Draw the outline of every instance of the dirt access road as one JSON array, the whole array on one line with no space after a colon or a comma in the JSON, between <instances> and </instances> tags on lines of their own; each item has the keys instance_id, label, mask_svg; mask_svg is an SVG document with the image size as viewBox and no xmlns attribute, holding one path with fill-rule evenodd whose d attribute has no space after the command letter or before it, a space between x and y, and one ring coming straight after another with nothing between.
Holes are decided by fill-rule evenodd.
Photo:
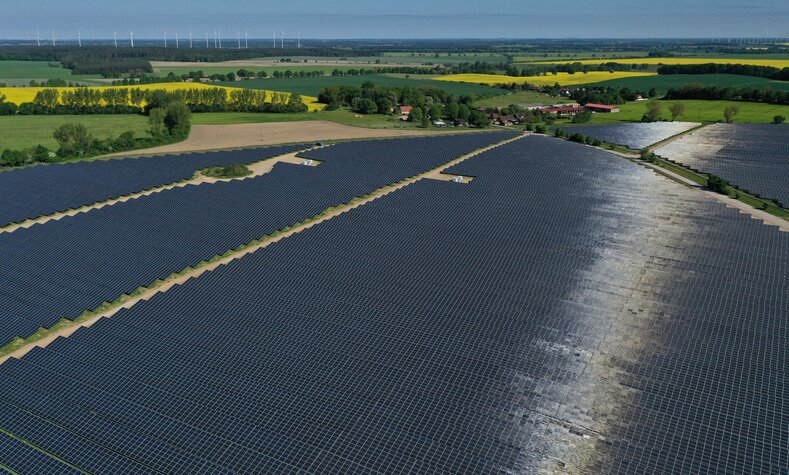
<instances>
[{"instance_id":1,"label":"dirt access road","mask_svg":"<svg viewBox=\"0 0 789 475\"><path fill-rule=\"evenodd\" d=\"M435 131L404 129L374 129L350 126L327 121L298 121L288 122L218 125L193 125L188 139L182 142L148 149L121 153L115 156L125 156L175 153L271 145L287 143L313 143L321 141L352 139L420 136L453 133L458 133L458 130L444 131Z\"/></svg>"}]
</instances>

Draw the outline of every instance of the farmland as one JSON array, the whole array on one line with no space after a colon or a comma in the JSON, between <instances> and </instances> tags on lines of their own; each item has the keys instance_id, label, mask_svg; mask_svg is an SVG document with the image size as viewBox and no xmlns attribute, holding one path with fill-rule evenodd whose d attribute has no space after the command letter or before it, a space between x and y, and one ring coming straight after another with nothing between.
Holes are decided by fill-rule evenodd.
<instances>
[{"instance_id":1,"label":"farmland","mask_svg":"<svg viewBox=\"0 0 789 475\"><path fill-rule=\"evenodd\" d=\"M486 107L504 107L512 105L535 104L543 104L547 105L574 102L567 98L548 95L548 94L530 91L518 91L520 92L511 93L483 99L474 102L475 106Z\"/></svg>"},{"instance_id":2,"label":"farmland","mask_svg":"<svg viewBox=\"0 0 789 475\"><path fill-rule=\"evenodd\" d=\"M510 84L514 83L518 84L522 84L526 83L537 86L549 85L551 86L557 83L564 86L568 86L593 83L614 79L655 76L657 73L637 72L623 72L591 71L587 73L577 73L573 74L561 72L557 74L551 74L540 76L530 76L526 77L485 74L456 74L436 77L435 80L440 81L462 82L469 83L493 85Z\"/></svg>"},{"instance_id":3,"label":"farmland","mask_svg":"<svg viewBox=\"0 0 789 475\"><path fill-rule=\"evenodd\" d=\"M126 87L144 90L164 90L169 92L199 89L209 89L223 86L213 86L200 83L184 82L168 83L146 84ZM5 95L7 101L17 104L28 102L32 102L35 98L37 93L47 88L35 87L13 88L5 87L7 88L0 88L0 93ZM303 100L310 110L318 110L323 107L316 103L317 98L304 96ZM90 87L91 90L103 91L112 88L116 86L101 86L97 87ZM61 92L67 90L72 90L76 88L52 88ZM229 87L223 87L229 92L235 88Z\"/></svg>"},{"instance_id":4,"label":"farmland","mask_svg":"<svg viewBox=\"0 0 789 475\"><path fill-rule=\"evenodd\" d=\"M739 88L761 88L768 87L777 91L789 91L789 81L780 81L757 77L725 74L672 74L664 75L615 79L594 83L594 85L618 88L628 87L634 90L646 91L654 87L659 94L665 94L668 89L681 87L686 84L702 84L706 86L732 87Z\"/></svg>"},{"instance_id":5,"label":"farmland","mask_svg":"<svg viewBox=\"0 0 789 475\"><path fill-rule=\"evenodd\" d=\"M360 86L368 80L378 86L391 87L408 87L441 89L448 93L456 95L470 94L485 96L491 96L501 94L501 90L493 87L470 83L461 83L453 82L441 83L431 80L432 76L413 75L409 78L387 75L364 75L360 76L323 76L303 78L272 78L219 83L226 86L289 92L316 97L323 88L338 85L347 85Z\"/></svg>"},{"instance_id":6,"label":"farmland","mask_svg":"<svg viewBox=\"0 0 789 475\"><path fill-rule=\"evenodd\" d=\"M207 76L214 74L224 74L235 73L240 69L245 69L256 73L265 72L270 76L276 72L284 73L287 71L319 71L325 74L329 74L335 70L346 71L350 69L374 69L365 65L343 66L329 66L316 64L302 63L283 63L283 66L267 66L263 67L255 66L241 66L237 65L219 66L202 66L198 65L190 66L176 66L160 67L155 69L155 73L161 76L165 76L171 73L179 76L195 71L201 71Z\"/></svg>"},{"instance_id":7,"label":"farmland","mask_svg":"<svg viewBox=\"0 0 789 475\"><path fill-rule=\"evenodd\" d=\"M254 123L287 122L318 120L325 120L351 126L374 128L416 128L419 124L394 120L389 116L377 114L362 115L344 110L298 113L248 113L230 112L193 114L192 123L196 125L220 125Z\"/></svg>"},{"instance_id":8,"label":"farmland","mask_svg":"<svg viewBox=\"0 0 789 475\"><path fill-rule=\"evenodd\" d=\"M537 53L526 55L517 54L512 57L512 61L516 63L543 62L555 61L558 62L584 60L602 60L606 61L618 58L631 58L646 57L648 52L642 51L624 51L620 52L614 51L598 52L579 51L573 52L556 53L554 52Z\"/></svg>"},{"instance_id":9,"label":"farmland","mask_svg":"<svg viewBox=\"0 0 789 475\"><path fill-rule=\"evenodd\" d=\"M657 57L622 59L617 59L612 62L623 64L640 64L659 65L664 64L668 65L675 64L681 65L710 63L721 64L744 64L758 66L765 66L779 68L789 67L789 59L766 59L758 57L742 57L738 58L728 57L705 57L688 56L684 57L671 57L665 58ZM578 61L568 60L564 60L546 61L546 63L553 64L578 62L582 64L600 64L608 61L604 61L597 59L587 59Z\"/></svg>"},{"instance_id":10,"label":"farmland","mask_svg":"<svg viewBox=\"0 0 789 475\"><path fill-rule=\"evenodd\" d=\"M56 148L57 144L52 135L55 128L65 123L82 123L95 138L102 139L116 137L123 132L132 131L138 137L148 136L148 122L146 117L139 115L107 115L52 115L30 116L21 115L15 116L0 116L0 153L5 149L24 149L40 144L50 148Z\"/></svg>"},{"instance_id":11,"label":"farmland","mask_svg":"<svg viewBox=\"0 0 789 475\"><path fill-rule=\"evenodd\" d=\"M789 106L747 102L729 101L684 100L674 101L668 101L660 100L663 120L670 120L669 107L676 102L680 102L686 106L685 113L679 116L677 120L699 122L716 122L724 120L724 110L728 107L737 107L740 111L734 118L734 122L743 123L770 123L775 115L782 115L789 118ZM647 101L625 103L620 106L622 112L611 114L594 114L590 123L633 122L639 122L646 111Z\"/></svg>"},{"instance_id":12,"label":"farmland","mask_svg":"<svg viewBox=\"0 0 789 475\"><path fill-rule=\"evenodd\" d=\"M31 80L35 80L39 82L51 79L59 79L88 84L99 84L101 76L95 75L72 75L70 70L64 68L57 63L52 63L44 61L0 61L0 82L10 86L27 85Z\"/></svg>"}]
</instances>

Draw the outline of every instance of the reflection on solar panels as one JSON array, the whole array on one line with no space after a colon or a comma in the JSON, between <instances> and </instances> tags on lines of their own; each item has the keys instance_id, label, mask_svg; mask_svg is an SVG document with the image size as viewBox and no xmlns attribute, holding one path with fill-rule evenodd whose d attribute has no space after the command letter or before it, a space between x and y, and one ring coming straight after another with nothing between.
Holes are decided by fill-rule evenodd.
<instances>
[{"instance_id":1,"label":"reflection on solar panels","mask_svg":"<svg viewBox=\"0 0 789 475\"><path fill-rule=\"evenodd\" d=\"M655 151L659 155L698 171L714 174L726 179L732 184L758 196L776 200L784 206L789 206L789 126L765 124L713 124L685 136Z\"/></svg>"},{"instance_id":2,"label":"reflection on solar panels","mask_svg":"<svg viewBox=\"0 0 789 475\"><path fill-rule=\"evenodd\" d=\"M641 149L662 141L700 125L699 123L685 122L654 122L652 123L626 123L602 125L575 126L567 129L571 132L578 132L609 143L624 145L632 149Z\"/></svg>"},{"instance_id":3,"label":"reflection on solar panels","mask_svg":"<svg viewBox=\"0 0 789 475\"><path fill-rule=\"evenodd\" d=\"M636 165L598 150L534 135L470 159L448 172L477 177L468 186L425 179L200 277L0 367L0 423L0 427L77 466L96 470L83 464L133 464L162 472L311 473L780 473L788 467L789 413L786 402L789 236ZM79 446L57 442L79 436Z\"/></svg>"},{"instance_id":4,"label":"reflection on solar panels","mask_svg":"<svg viewBox=\"0 0 789 475\"><path fill-rule=\"evenodd\" d=\"M0 234L0 254L5 258L0 270L0 282L15 282L0 289L0 347L18 336L28 337L40 327L50 327L62 318L72 318L171 274L316 215L328 208L438 166L464 154L512 136L508 133L486 133L448 137L399 139L343 144L312 153L326 162L318 168L278 163L271 173L250 179L174 189L9 233ZM372 153L359 153L365 147Z\"/></svg>"},{"instance_id":5,"label":"reflection on solar panels","mask_svg":"<svg viewBox=\"0 0 789 475\"><path fill-rule=\"evenodd\" d=\"M289 145L253 149L120 159L76 162L24 168L0 173L0 226L55 213L184 180L192 177L197 170L213 166L225 166L233 164L246 164L305 148L305 145Z\"/></svg>"}]
</instances>

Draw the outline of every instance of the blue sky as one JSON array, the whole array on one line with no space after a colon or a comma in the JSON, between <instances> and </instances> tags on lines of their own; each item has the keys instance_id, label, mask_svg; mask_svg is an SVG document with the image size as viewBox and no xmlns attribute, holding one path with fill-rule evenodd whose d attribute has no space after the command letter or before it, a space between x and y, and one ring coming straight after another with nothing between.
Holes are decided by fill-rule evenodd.
<instances>
[{"instance_id":1,"label":"blue sky","mask_svg":"<svg viewBox=\"0 0 789 475\"><path fill-rule=\"evenodd\" d=\"M48 32L54 28L64 40L80 28L84 38L110 38L113 31L124 32L133 29L137 37L159 38L163 31L201 34L218 28L230 38L237 31L249 31L250 37L268 38L275 27L293 36L300 29L304 38L508 38L752 36L767 35L789 35L789 0L574 0L552 1L515 0L402 0L392 1L370 0L234 0L37 0L0 0L0 38L34 38L37 31Z\"/></svg>"}]
</instances>

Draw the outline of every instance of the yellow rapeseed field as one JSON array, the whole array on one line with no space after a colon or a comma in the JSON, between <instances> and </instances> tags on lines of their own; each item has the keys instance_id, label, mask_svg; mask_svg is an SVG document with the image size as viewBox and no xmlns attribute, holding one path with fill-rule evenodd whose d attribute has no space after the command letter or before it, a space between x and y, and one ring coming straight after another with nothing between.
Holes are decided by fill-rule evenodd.
<instances>
[{"instance_id":1,"label":"yellow rapeseed field","mask_svg":"<svg viewBox=\"0 0 789 475\"><path fill-rule=\"evenodd\" d=\"M561 72L555 75L549 74L542 76L534 76L518 77L501 75L483 74L456 74L436 77L433 79L443 81L462 82L491 85L516 83L519 84L528 83L536 86L551 85L558 83L563 86L567 86L594 83L615 79L648 76L653 76L657 73L645 72L625 72L591 71L587 73L579 73L572 74Z\"/></svg>"},{"instance_id":2,"label":"yellow rapeseed field","mask_svg":"<svg viewBox=\"0 0 789 475\"><path fill-rule=\"evenodd\" d=\"M540 62L530 64L559 64L578 63L591 65L612 62L623 64L649 64L653 65L664 64L668 65L705 64L711 63L722 64L744 64L758 66L768 66L778 68L789 67L789 60L785 59L732 58L719 58L685 57L658 58L648 58L612 59L596 59Z\"/></svg>"},{"instance_id":3,"label":"yellow rapeseed field","mask_svg":"<svg viewBox=\"0 0 789 475\"><path fill-rule=\"evenodd\" d=\"M201 89L220 88L225 89L229 92L238 88L211 85L202 83L183 82L179 83L163 83L125 86L102 86L90 87L90 89L101 91L115 87L146 90L164 90L168 91ZM61 92L65 90L72 90L77 88L63 87L50 88L38 87L0 87L0 95L5 95L7 101L18 105L27 102L32 102L38 92L44 89L55 89ZM310 111L319 110L323 109L325 105L317 103L317 98L309 96L302 96L302 100L308 107ZM268 94L272 94L272 91L264 91Z\"/></svg>"}]
</instances>

